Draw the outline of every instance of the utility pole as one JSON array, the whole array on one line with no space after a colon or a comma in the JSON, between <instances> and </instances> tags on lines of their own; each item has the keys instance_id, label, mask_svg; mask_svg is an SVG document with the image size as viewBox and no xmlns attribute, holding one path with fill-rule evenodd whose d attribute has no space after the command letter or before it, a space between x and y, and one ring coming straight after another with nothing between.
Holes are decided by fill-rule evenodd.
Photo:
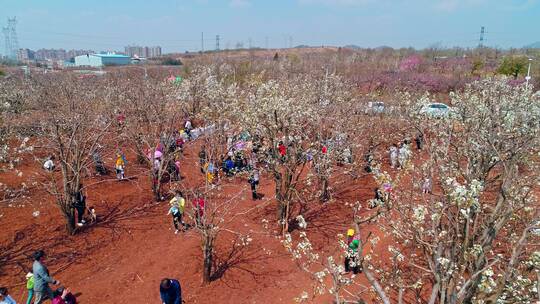
<instances>
[{"instance_id":1,"label":"utility pole","mask_svg":"<svg viewBox=\"0 0 540 304\"><path fill-rule=\"evenodd\" d=\"M531 64L531 63L533 59L531 58L529 58L528 61L529 61L527 75L525 78L526 80L526 88L528 88L529 82L531 78L530 74Z\"/></svg>"},{"instance_id":2,"label":"utility pole","mask_svg":"<svg viewBox=\"0 0 540 304\"><path fill-rule=\"evenodd\" d=\"M478 47L481 48L483 48L484 37L485 33L485 28L483 25L481 28L480 34L479 43Z\"/></svg>"},{"instance_id":3,"label":"utility pole","mask_svg":"<svg viewBox=\"0 0 540 304\"><path fill-rule=\"evenodd\" d=\"M289 36L289 48L293 48L293 37L291 36Z\"/></svg>"},{"instance_id":4,"label":"utility pole","mask_svg":"<svg viewBox=\"0 0 540 304\"><path fill-rule=\"evenodd\" d=\"M220 50L220 36L218 35L216 35L216 45L215 50L218 51Z\"/></svg>"},{"instance_id":5,"label":"utility pole","mask_svg":"<svg viewBox=\"0 0 540 304\"><path fill-rule=\"evenodd\" d=\"M204 53L204 32L201 32L201 52Z\"/></svg>"}]
</instances>

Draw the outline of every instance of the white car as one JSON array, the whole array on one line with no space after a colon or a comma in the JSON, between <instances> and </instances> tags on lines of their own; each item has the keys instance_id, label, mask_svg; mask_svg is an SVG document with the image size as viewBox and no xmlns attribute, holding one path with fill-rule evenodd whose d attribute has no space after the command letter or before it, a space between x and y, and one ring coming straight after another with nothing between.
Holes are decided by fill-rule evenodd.
<instances>
[{"instance_id":1,"label":"white car","mask_svg":"<svg viewBox=\"0 0 540 304\"><path fill-rule=\"evenodd\" d=\"M385 109L385 105L384 102L378 101L369 101L367 105L365 110L365 114L369 114L373 115L376 114L380 114L384 113Z\"/></svg>"},{"instance_id":2,"label":"white car","mask_svg":"<svg viewBox=\"0 0 540 304\"><path fill-rule=\"evenodd\" d=\"M426 105L421 108L419 113L425 115L436 118L446 118L450 116L452 111L450 107L448 105L441 103L433 102L435 103L430 103Z\"/></svg>"}]
</instances>

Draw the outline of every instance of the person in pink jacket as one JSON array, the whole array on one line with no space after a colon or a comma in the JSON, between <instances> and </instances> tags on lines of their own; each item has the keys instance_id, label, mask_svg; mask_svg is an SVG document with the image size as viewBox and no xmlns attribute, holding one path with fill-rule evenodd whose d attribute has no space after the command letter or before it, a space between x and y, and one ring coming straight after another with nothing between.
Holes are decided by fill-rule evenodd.
<instances>
[{"instance_id":1,"label":"person in pink jacket","mask_svg":"<svg viewBox=\"0 0 540 304\"><path fill-rule=\"evenodd\" d=\"M70 291L68 288L60 287L54 292L54 297L52 300L52 304L77 304L76 298L75 297Z\"/></svg>"}]
</instances>

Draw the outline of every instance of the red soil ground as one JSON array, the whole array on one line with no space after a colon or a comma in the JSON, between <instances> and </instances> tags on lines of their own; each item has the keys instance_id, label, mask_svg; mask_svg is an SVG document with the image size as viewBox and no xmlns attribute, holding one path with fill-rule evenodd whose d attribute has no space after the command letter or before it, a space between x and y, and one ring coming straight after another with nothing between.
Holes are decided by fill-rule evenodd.
<instances>
[{"instance_id":1,"label":"red soil ground","mask_svg":"<svg viewBox=\"0 0 540 304\"><path fill-rule=\"evenodd\" d=\"M227 265L216 279L208 285L202 285L202 254L199 236L192 230L177 235L173 233L167 202L155 203L150 192L150 183L142 167L135 168L135 160L128 157L127 176L137 176L132 180L118 183L112 174L106 177L90 177L84 180L89 204L95 206L100 219L98 223L84 228L75 236L66 236L63 217L49 195L38 185L32 186L28 180L42 181L40 164L28 158L18 168L24 174L19 177L12 171L0 173L0 183L19 188L21 181L30 185L30 194L9 205L5 202L0 202L0 244L2 248L0 255L0 286L9 286L11 294L18 303L26 300L24 275L31 265L30 255L34 250L43 249L49 254L45 262L52 275L75 293L81 303L159 303L159 282L164 276L181 280L185 303L290 303L305 290L311 293L313 286L310 277L298 267L283 247L272 226L268 230L263 228L262 219L268 219L272 224L276 215L273 198L273 183L267 176L263 176L259 193L266 195L262 201L252 202L246 181L239 178L223 180L221 188L225 197L230 197L245 188L237 212L245 211L256 205L261 207L231 223L227 228L251 236L254 240L245 247L235 245L234 235L223 231L217 242L217 259L223 265ZM307 233L316 248L326 252L335 252L337 247L336 234L345 232L351 222L352 210L343 203L358 201L364 202L372 197L374 184L372 177L362 176L341 189L335 200L324 206L320 205L306 215L308 224ZM187 147L182 169L185 183L201 183L203 178L198 170L195 147ZM320 296L309 302L315 303L331 303L330 296ZM114 160L105 158L106 164L111 167ZM33 211L40 211L40 216L33 217ZM360 275L360 283L366 283Z\"/></svg>"}]
</instances>

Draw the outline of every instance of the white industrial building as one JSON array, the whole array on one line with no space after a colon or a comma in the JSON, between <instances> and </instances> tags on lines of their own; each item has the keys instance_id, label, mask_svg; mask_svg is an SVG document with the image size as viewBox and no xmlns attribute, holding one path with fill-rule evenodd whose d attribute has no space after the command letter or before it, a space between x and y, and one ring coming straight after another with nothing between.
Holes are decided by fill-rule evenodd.
<instances>
[{"instance_id":1,"label":"white industrial building","mask_svg":"<svg viewBox=\"0 0 540 304\"><path fill-rule=\"evenodd\" d=\"M104 66L127 65L131 63L131 57L125 55L117 54L88 54L75 57L75 66L101 67Z\"/></svg>"}]
</instances>

